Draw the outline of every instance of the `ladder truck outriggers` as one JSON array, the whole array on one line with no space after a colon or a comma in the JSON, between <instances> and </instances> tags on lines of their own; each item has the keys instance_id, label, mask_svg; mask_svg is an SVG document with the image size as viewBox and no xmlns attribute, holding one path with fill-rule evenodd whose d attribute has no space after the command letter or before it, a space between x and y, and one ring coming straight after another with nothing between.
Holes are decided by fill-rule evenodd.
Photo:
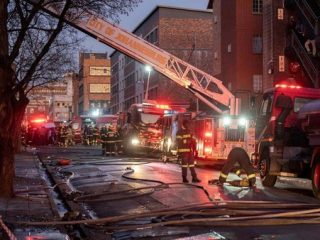
<instances>
[{"instance_id":1,"label":"ladder truck outriggers","mask_svg":"<svg viewBox=\"0 0 320 240\"><path fill-rule=\"evenodd\" d=\"M167 52L153 45L141 38L91 13L82 13L80 17L75 19L73 15L68 13L65 18L65 22L105 44L140 62L148 65L157 71L189 91L198 99L210 107L217 117L205 117L194 121L195 136L198 143L198 152L200 157L212 159L226 159L229 152L233 147L244 147L250 155L254 150L254 143L255 139L254 128L247 119L237 116L237 100L233 94L226 88L220 80L212 76ZM59 5L54 3L43 6L42 10L55 17L59 17L61 12ZM40 0L24 0L31 4L37 4ZM141 141L134 141L136 145ZM163 146L160 144L155 144L155 146ZM162 115L166 115L164 110Z\"/></svg>"}]
</instances>

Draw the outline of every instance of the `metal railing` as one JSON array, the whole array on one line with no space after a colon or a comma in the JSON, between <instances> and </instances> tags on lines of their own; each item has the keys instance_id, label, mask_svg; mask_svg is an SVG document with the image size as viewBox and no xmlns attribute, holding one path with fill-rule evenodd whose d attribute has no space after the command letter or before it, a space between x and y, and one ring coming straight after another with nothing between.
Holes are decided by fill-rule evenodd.
<instances>
[{"instance_id":1,"label":"metal railing","mask_svg":"<svg viewBox=\"0 0 320 240\"><path fill-rule=\"evenodd\" d=\"M315 88L318 88L319 86L319 71L317 67L315 65L310 56L307 52L304 47L301 43L298 37L294 31L292 31L291 45L293 48L300 61L304 68L306 72L310 78Z\"/></svg>"},{"instance_id":2,"label":"metal railing","mask_svg":"<svg viewBox=\"0 0 320 240\"><path fill-rule=\"evenodd\" d=\"M295 0L295 2L300 11L304 16L314 31L316 26L318 24L319 18L314 11L308 2L309 1L303 0Z\"/></svg>"}]
</instances>

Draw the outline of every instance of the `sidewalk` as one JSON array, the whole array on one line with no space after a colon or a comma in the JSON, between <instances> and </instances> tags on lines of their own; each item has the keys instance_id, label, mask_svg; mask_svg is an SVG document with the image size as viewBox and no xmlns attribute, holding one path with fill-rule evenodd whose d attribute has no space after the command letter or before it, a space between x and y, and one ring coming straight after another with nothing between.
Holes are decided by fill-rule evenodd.
<instances>
[{"instance_id":1,"label":"sidewalk","mask_svg":"<svg viewBox=\"0 0 320 240\"><path fill-rule=\"evenodd\" d=\"M34 227L22 226L17 227L13 224L6 224L8 222L13 223L19 221L43 221L47 220L58 219L59 217L57 210L51 199L51 191L44 178L44 172L36 155L31 152L23 152L16 155L15 167L16 169L16 176L14 180L14 189L16 196L11 199L4 199L0 197L0 215L2 216L2 220L13 233L17 239L39 239L40 236L45 238L40 239L66 239L64 234L64 238L56 229L40 228L38 229ZM0 227L0 239L15 239L13 237L9 238L7 234L4 231L3 227ZM39 238L31 238L36 236Z\"/></svg>"}]
</instances>

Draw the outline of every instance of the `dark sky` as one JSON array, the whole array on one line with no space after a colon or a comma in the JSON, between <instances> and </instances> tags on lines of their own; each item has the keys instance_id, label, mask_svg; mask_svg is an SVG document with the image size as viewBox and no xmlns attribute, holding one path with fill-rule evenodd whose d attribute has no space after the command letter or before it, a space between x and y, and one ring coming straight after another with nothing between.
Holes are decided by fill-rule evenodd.
<instances>
[{"instance_id":1,"label":"dark sky","mask_svg":"<svg viewBox=\"0 0 320 240\"><path fill-rule=\"evenodd\" d=\"M209 0L143 0L143 2L139 4L139 6L129 13L129 16L125 16L121 17L120 26L125 29L131 31L154 9L158 5L175 6L177 7L197 9L206 9ZM88 37L84 44L86 51L91 52L107 52L109 53L113 50L105 45L98 42L94 39Z\"/></svg>"}]
</instances>

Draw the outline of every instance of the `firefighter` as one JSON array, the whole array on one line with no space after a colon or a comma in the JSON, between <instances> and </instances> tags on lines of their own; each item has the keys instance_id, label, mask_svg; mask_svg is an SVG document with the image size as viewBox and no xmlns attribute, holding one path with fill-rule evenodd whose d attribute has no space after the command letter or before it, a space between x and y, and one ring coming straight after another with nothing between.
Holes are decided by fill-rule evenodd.
<instances>
[{"instance_id":1,"label":"firefighter","mask_svg":"<svg viewBox=\"0 0 320 240\"><path fill-rule=\"evenodd\" d=\"M116 137L115 135L116 144L115 142L116 148L116 154L122 154L122 148L123 150L122 141L122 132L120 126L118 126L117 128Z\"/></svg>"},{"instance_id":2,"label":"firefighter","mask_svg":"<svg viewBox=\"0 0 320 240\"><path fill-rule=\"evenodd\" d=\"M182 126L178 131L176 135L178 154L181 159L182 175L183 183L188 183L187 175L187 171L188 167L189 167L191 174L193 183L199 183L200 181L197 177L197 175L195 171L194 157L195 145L195 141L192 137L192 136L191 132L189 128L189 124L188 120L184 120L182 124Z\"/></svg>"},{"instance_id":3,"label":"firefighter","mask_svg":"<svg viewBox=\"0 0 320 240\"><path fill-rule=\"evenodd\" d=\"M92 145L93 143L93 129L92 125L90 125L87 130L87 141L88 145Z\"/></svg>"},{"instance_id":4,"label":"firefighter","mask_svg":"<svg viewBox=\"0 0 320 240\"><path fill-rule=\"evenodd\" d=\"M100 131L100 136L102 147L102 155L104 155L106 150L106 142L107 130L106 126L102 126L101 130Z\"/></svg>"},{"instance_id":5,"label":"firefighter","mask_svg":"<svg viewBox=\"0 0 320 240\"><path fill-rule=\"evenodd\" d=\"M109 126L106 134L106 154L107 156L111 154L113 155L115 154L116 142L116 134L111 127L112 126Z\"/></svg>"},{"instance_id":6,"label":"firefighter","mask_svg":"<svg viewBox=\"0 0 320 240\"><path fill-rule=\"evenodd\" d=\"M97 126L94 126L93 129L93 145L97 145L98 143L99 134L99 130Z\"/></svg>"},{"instance_id":7,"label":"firefighter","mask_svg":"<svg viewBox=\"0 0 320 240\"><path fill-rule=\"evenodd\" d=\"M74 145L74 140L73 142L74 134L73 130L71 126L67 127L66 128L66 133L65 146L69 146Z\"/></svg>"},{"instance_id":8,"label":"firefighter","mask_svg":"<svg viewBox=\"0 0 320 240\"><path fill-rule=\"evenodd\" d=\"M61 129L61 146L66 146L67 134L67 127L65 126L64 125Z\"/></svg>"},{"instance_id":9,"label":"firefighter","mask_svg":"<svg viewBox=\"0 0 320 240\"><path fill-rule=\"evenodd\" d=\"M247 186L245 185L251 186L255 186L256 178L256 174L255 176L254 170L250 162L250 159L248 155L244 149L237 147L231 150L228 156L226 164L223 167L221 171L219 179L219 183L221 184L225 183L229 173L231 172L235 172L239 177L242 171L244 171L247 175L247 179L248 180L244 179L240 182L240 186ZM248 182L248 184L245 183Z\"/></svg>"}]
</instances>

